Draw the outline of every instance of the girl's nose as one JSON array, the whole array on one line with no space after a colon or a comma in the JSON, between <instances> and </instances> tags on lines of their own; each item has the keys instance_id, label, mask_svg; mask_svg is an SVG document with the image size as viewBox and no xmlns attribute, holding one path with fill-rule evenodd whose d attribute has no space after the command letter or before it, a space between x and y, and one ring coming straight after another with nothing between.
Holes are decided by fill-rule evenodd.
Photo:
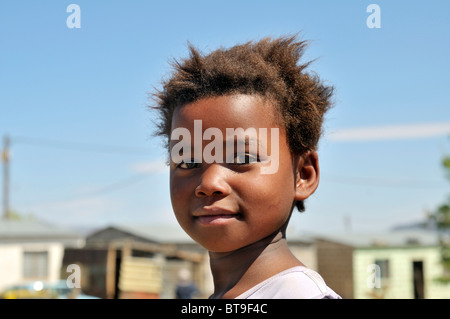
<instances>
[{"instance_id":1,"label":"girl's nose","mask_svg":"<svg viewBox=\"0 0 450 319\"><path fill-rule=\"evenodd\" d=\"M207 197L215 195L221 196L225 196L231 193L231 188L226 180L227 173L227 169L219 164L210 164L205 170L201 176L200 183L195 190L195 195L198 197Z\"/></svg>"}]
</instances>

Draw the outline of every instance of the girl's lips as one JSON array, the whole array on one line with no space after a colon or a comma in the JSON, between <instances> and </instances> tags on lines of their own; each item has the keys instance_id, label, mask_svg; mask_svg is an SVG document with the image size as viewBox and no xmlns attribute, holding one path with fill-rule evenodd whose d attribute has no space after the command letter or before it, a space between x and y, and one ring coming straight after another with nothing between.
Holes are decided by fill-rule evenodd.
<instances>
[{"instance_id":1,"label":"girl's lips","mask_svg":"<svg viewBox=\"0 0 450 319\"><path fill-rule=\"evenodd\" d=\"M203 206L194 212L193 215L194 221L204 226L224 225L226 224L242 218L242 214L234 210L222 207L216 206Z\"/></svg>"},{"instance_id":2,"label":"girl's lips","mask_svg":"<svg viewBox=\"0 0 450 319\"><path fill-rule=\"evenodd\" d=\"M224 225L229 223L236 219L239 219L240 215L241 214L216 214L212 215L206 215L196 216L194 217L195 221L204 226Z\"/></svg>"}]
</instances>

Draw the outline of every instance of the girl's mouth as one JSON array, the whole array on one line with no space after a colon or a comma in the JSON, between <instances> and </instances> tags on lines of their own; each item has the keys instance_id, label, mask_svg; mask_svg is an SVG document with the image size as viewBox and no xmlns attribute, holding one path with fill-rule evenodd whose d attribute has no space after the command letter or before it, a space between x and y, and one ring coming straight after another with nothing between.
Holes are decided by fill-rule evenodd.
<instances>
[{"instance_id":1,"label":"girl's mouth","mask_svg":"<svg viewBox=\"0 0 450 319\"><path fill-rule=\"evenodd\" d=\"M241 214L235 210L228 209L215 206L204 206L200 209L195 211L193 215L195 221L201 225L206 226L223 225L227 224L236 220L242 219L242 214Z\"/></svg>"},{"instance_id":2,"label":"girl's mouth","mask_svg":"<svg viewBox=\"0 0 450 319\"><path fill-rule=\"evenodd\" d=\"M194 220L203 226L216 226L225 225L235 221L236 220L240 220L242 217L242 215L237 213L228 213L224 214L207 214L198 216L194 216Z\"/></svg>"}]
</instances>

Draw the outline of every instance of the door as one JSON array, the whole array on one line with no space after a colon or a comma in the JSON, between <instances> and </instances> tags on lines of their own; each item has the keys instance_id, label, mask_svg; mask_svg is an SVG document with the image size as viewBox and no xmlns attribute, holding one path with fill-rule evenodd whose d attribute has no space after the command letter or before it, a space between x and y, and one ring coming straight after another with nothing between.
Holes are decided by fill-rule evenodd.
<instances>
[{"instance_id":1,"label":"door","mask_svg":"<svg viewBox=\"0 0 450 319\"><path fill-rule=\"evenodd\" d=\"M413 261L413 279L414 295L414 299L424 299L424 283L423 266L423 262L421 261Z\"/></svg>"}]
</instances>

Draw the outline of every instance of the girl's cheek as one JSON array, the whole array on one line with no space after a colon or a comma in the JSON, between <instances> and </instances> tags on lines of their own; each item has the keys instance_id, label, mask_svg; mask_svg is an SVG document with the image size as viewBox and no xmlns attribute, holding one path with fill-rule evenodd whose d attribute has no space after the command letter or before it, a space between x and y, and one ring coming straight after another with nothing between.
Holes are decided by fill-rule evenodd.
<instances>
[{"instance_id":1,"label":"girl's cheek","mask_svg":"<svg viewBox=\"0 0 450 319\"><path fill-rule=\"evenodd\" d=\"M172 203L174 204L178 204L179 203L185 206L187 205L186 199L190 197L190 195L194 190L192 189L193 185L187 180L180 178L174 178L176 179L172 179L170 188L171 188L170 192L171 192Z\"/></svg>"}]
</instances>

